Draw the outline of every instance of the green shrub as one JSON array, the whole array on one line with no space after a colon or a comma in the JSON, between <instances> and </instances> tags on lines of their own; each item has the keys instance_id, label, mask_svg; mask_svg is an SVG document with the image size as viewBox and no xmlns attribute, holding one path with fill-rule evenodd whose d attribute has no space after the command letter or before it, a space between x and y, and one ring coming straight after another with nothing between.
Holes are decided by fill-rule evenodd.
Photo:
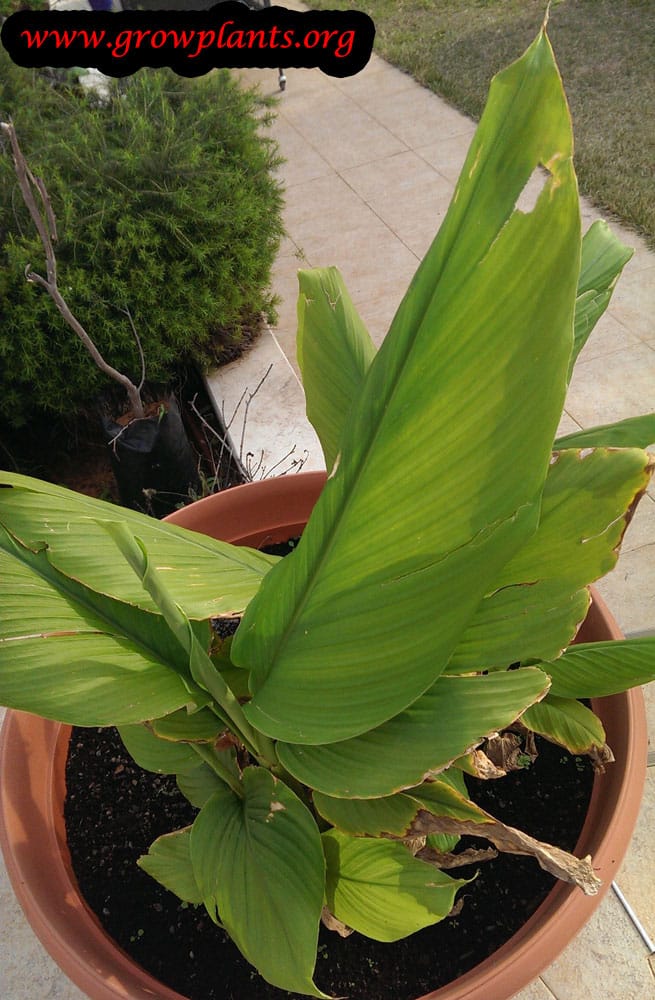
<instances>
[{"instance_id":1,"label":"green shrub","mask_svg":"<svg viewBox=\"0 0 655 1000\"><path fill-rule=\"evenodd\" d=\"M281 192L271 170L279 161L274 143L262 134L269 117L258 115L260 103L252 93L244 93L223 70L197 80L185 80L166 70L143 70L127 81L113 82L109 101L103 104L73 86L54 86L44 73L18 68L3 54L0 69L0 114L13 117L25 156L34 173L45 180L57 219L59 284L67 302L112 365L138 378L140 363L127 312L132 316L144 349L149 380L165 381L181 361L208 366L231 354L261 313L275 317L268 279L281 234ZM85 405L106 382L42 289L25 282L25 265L43 271L44 253L22 203L7 148L0 158L0 417L15 426L27 421L33 406L60 413Z\"/></svg>"}]
</instances>

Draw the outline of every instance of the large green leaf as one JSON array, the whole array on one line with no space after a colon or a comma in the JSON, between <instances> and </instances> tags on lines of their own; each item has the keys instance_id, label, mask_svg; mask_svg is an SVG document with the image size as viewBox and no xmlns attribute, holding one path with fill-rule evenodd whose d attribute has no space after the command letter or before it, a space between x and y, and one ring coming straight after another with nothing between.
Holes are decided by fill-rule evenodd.
<instances>
[{"instance_id":1,"label":"large green leaf","mask_svg":"<svg viewBox=\"0 0 655 1000\"><path fill-rule=\"evenodd\" d=\"M574 645L558 659L540 664L541 668L548 673L552 680L551 693L562 698L592 698L615 694L636 686L655 680L655 636L618 641Z\"/></svg>"},{"instance_id":2,"label":"large green leaf","mask_svg":"<svg viewBox=\"0 0 655 1000\"><path fill-rule=\"evenodd\" d=\"M196 808L201 809L214 793L222 789L225 783L218 776L207 764L202 763L192 769L177 773L176 782L181 792ZM221 751L220 756L226 768L231 768L235 777L239 776L235 761L230 757L226 751Z\"/></svg>"},{"instance_id":3,"label":"large green leaf","mask_svg":"<svg viewBox=\"0 0 655 1000\"><path fill-rule=\"evenodd\" d=\"M442 770L456 758L481 741L483 737L509 725L529 706L544 696L549 686L548 678L534 667L483 676L443 677L407 710L372 731L352 739L318 747L279 743L277 747L280 760L290 773L309 786L333 796L348 798L375 798L420 784L428 773Z\"/></svg>"},{"instance_id":4,"label":"large green leaf","mask_svg":"<svg viewBox=\"0 0 655 1000\"><path fill-rule=\"evenodd\" d=\"M243 711L261 732L288 741L308 744L334 742L365 732L398 714L431 686L442 671L474 611L502 566L536 528L541 491L565 394L579 259L579 218L568 112L549 43L542 33L524 57L497 78L444 225L419 270L369 371L340 443L341 454L294 553L271 570L248 609L233 645L234 661L251 669L252 700ZM532 213L514 211L515 202L539 163L550 173Z\"/></svg>"},{"instance_id":5,"label":"large green leaf","mask_svg":"<svg viewBox=\"0 0 655 1000\"><path fill-rule=\"evenodd\" d=\"M211 709L207 708L192 713L182 710L174 713L163 718L154 720L152 726L154 734L161 739L176 742L199 743L214 743L218 736L225 728L224 724Z\"/></svg>"},{"instance_id":6,"label":"large green leaf","mask_svg":"<svg viewBox=\"0 0 655 1000\"><path fill-rule=\"evenodd\" d=\"M201 903L203 898L195 878L191 862L190 849L191 828L187 827L169 834L165 834L153 842L147 854L140 857L137 862L141 868L184 901L196 904Z\"/></svg>"},{"instance_id":7,"label":"large green leaf","mask_svg":"<svg viewBox=\"0 0 655 1000\"><path fill-rule=\"evenodd\" d=\"M533 706L525 712L522 721L527 728L566 748L573 754L581 754L589 751L594 747L600 749L605 745L605 731L599 718L588 708L580 702L574 699L561 698L550 694L538 705Z\"/></svg>"},{"instance_id":8,"label":"large green leaf","mask_svg":"<svg viewBox=\"0 0 655 1000\"><path fill-rule=\"evenodd\" d=\"M365 375L375 354L375 347L350 297L337 268L333 267L320 271L299 271L299 281L297 354L305 392L308 418L316 430L324 453L327 469L331 470L337 456L340 437L352 404L359 392Z\"/></svg>"},{"instance_id":9,"label":"large green leaf","mask_svg":"<svg viewBox=\"0 0 655 1000\"><path fill-rule=\"evenodd\" d=\"M150 727L145 725L119 725L118 730L122 741L130 755L140 767L155 773L168 774L176 774L197 767L200 762L198 756L190 745L178 744L157 737Z\"/></svg>"},{"instance_id":10,"label":"large green leaf","mask_svg":"<svg viewBox=\"0 0 655 1000\"><path fill-rule=\"evenodd\" d=\"M35 553L21 545L0 526L0 704L29 711L75 725L129 724L165 715L188 704L203 705L208 697L191 679L186 656L162 618L85 589L75 581L58 572L48 561L46 550Z\"/></svg>"},{"instance_id":11,"label":"large green leaf","mask_svg":"<svg viewBox=\"0 0 655 1000\"><path fill-rule=\"evenodd\" d=\"M165 576L153 562L142 540L132 534L129 523L118 521L104 521L103 525L124 558L160 611L174 641L187 655L189 672L195 683L211 695L214 700L213 710L232 730L253 754L272 763L275 759L273 746L267 738L254 731L243 715L239 702L208 654L206 645L198 638L197 631L171 593L165 581ZM232 784L232 776L228 774L225 778Z\"/></svg>"},{"instance_id":12,"label":"large green leaf","mask_svg":"<svg viewBox=\"0 0 655 1000\"><path fill-rule=\"evenodd\" d=\"M218 791L207 801L193 824L191 838L191 855L194 873L208 911L223 924L243 954L267 980L282 989L323 996L312 981L324 891L324 859L318 829L309 811L287 787L263 768L247 768L243 775L243 799L227 788Z\"/></svg>"},{"instance_id":13,"label":"large green leaf","mask_svg":"<svg viewBox=\"0 0 655 1000\"><path fill-rule=\"evenodd\" d=\"M167 586L189 618L201 619L241 612L258 588L263 577L277 558L246 548L236 547L129 510L24 476L3 472L0 476L0 523L30 548L42 548L46 543L51 564L96 591L148 610L156 610L156 605L126 564L102 526L102 522L121 519L142 539L156 568L165 576Z\"/></svg>"},{"instance_id":14,"label":"large green leaf","mask_svg":"<svg viewBox=\"0 0 655 1000\"><path fill-rule=\"evenodd\" d=\"M384 834L399 837L406 836L419 808L418 803L409 796L402 793L374 799L347 799L334 797L315 791L313 795L314 804L319 814L333 826L345 833L355 836L380 836Z\"/></svg>"},{"instance_id":15,"label":"large green leaf","mask_svg":"<svg viewBox=\"0 0 655 1000\"><path fill-rule=\"evenodd\" d=\"M319 792L313 792L313 799L318 812L334 826L345 833L358 836L365 835L374 836L389 835L400 838L411 836L411 827L421 809L426 810L435 815L449 817L464 822L484 823L490 821L487 815L469 799L462 778L456 783L458 787L453 787L451 774L443 773L438 780L427 782L406 792L375 799L347 799L332 797Z\"/></svg>"},{"instance_id":16,"label":"large green leaf","mask_svg":"<svg viewBox=\"0 0 655 1000\"><path fill-rule=\"evenodd\" d=\"M577 590L557 580L536 580L516 584L503 590L496 590L481 602L476 614L445 670L446 675L455 675L483 669L504 669L511 663L544 656L555 657L568 645L586 616L591 601L587 588Z\"/></svg>"},{"instance_id":17,"label":"large green leaf","mask_svg":"<svg viewBox=\"0 0 655 1000\"><path fill-rule=\"evenodd\" d=\"M501 571L494 582L494 591L483 600L447 667L447 672L454 673L529 659L554 658L569 644L588 609L588 594L580 589L609 572L616 564L620 542L638 499L649 483L652 460L646 452L636 449L616 451L598 449L587 454L570 450L554 455L544 487L540 525L535 533Z\"/></svg>"},{"instance_id":18,"label":"large green leaf","mask_svg":"<svg viewBox=\"0 0 655 1000\"><path fill-rule=\"evenodd\" d=\"M574 341L569 370L569 378L576 360L598 320L605 311L609 303L616 283L626 263L630 260L634 251L622 243L612 232L606 222L598 220L592 225L583 238L581 252L581 264L575 314Z\"/></svg>"},{"instance_id":19,"label":"large green leaf","mask_svg":"<svg viewBox=\"0 0 655 1000\"><path fill-rule=\"evenodd\" d=\"M360 390L367 370L375 354L375 348L337 270L332 267L322 272L299 272L300 293L298 303L298 360L307 399L307 414L321 441L328 470L332 468L338 449L338 442L352 404ZM569 377L579 353L608 305L618 278L634 251L619 240L604 221L599 220L593 223L582 239L580 269L575 310L574 343L570 364ZM629 440L595 440L589 444L605 446L645 447L655 441L655 415L651 415L651 428L636 441L633 433ZM574 434L561 439L560 447L585 447ZM642 422L649 419L639 417L623 423ZM653 436L646 441L642 436L651 432ZM570 436L573 443L566 443Z\"/></svg>"},{"instance_id":20,"label":"large green leaf","mask_svg":"<svg viewBox=\"0 0 655 1000\"><path fill-rule=\"evenodd\" d=\"M402 844L390 840L352 837L337 831L323 833L323 843L327 862L326 895L328 908L340 921L372 939L387 942L395 941L445 918L452 908L456 891L471 880L455 880L429 864L414 858Z\"/></svg>"},{"instance_id":21,"label":"large green leaf","mask_svg":"<svg viewBox=\"0 0 655 1000\"><path fill-rule=\"evenodd\" d=\"M606 425L601 425L569 434L556 439L555 447L561 449L599 447L612 447L616 448L627 447L645 448L655 443L655 412L641 416L629 418Z\"/></svg>"}]
</instances>

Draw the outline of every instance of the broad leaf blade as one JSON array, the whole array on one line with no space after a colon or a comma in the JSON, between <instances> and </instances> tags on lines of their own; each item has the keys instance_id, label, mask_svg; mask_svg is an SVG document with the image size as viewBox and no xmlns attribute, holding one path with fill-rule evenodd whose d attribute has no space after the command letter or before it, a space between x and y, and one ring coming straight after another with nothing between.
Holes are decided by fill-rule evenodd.
<instances>
[{"instance_id":1,"label":"broad leaf blade","mask_svg":"<svg viewBox=\"0 0 655 1000\"><path fill-rule=\"evenodd\" d=\"M243 954L268 981L282 989L323 996L312 981L324 891L324 863L319 832L311 815L293 793L263 768L247 768L243 776L243 800L226 788L215 793L205 805L194 822L191 838L191 855L195 876L210 914L217 915Z\"/></svg>"},{"instance_id":2,"label":"broad leaf blade","mask_svg":"<svg viewBox=\"0 0 655 1000\"><path fill-rule=\"evenodd\" d=\"M638 449L615 451L597 449L589 454L568 450L555 455L545 483L539 527L535 533L501 571L494 582L494 591L483 600L447 667L448 674L532 659L556 657L568 646L587 612L589 600L585 587L610 571L615 566L621 541L636 504L649 483L653 461L647 453Z\"/></svg>"},{"instance_id":3,"label":"broad leaf blade","mask_svg":"<svg viewBox=\"0 0 655 1000\"><path fill-rule=\"evenodd\" d=\"M221 731L225 728L224 724L208 707L197 712L192 713L182 710L174 713L163 718L154 720L152 725L153 731L158 738L174 742L199 743L214 743Z\"/></svg>"},{"instance_id":4,"label":"broad leaf blade","mask_svg":"<svg viewBox=\"0 0 655 1000\"><path fill-rule=\"evenodd\" d=\"M156 610L155 604L117 553L113 543L102 526L102 521L115 521L119 516L145 544L155 567L164 575L169 589L188 617L199 619L241 612L257 590L263 577L277 559L247 548L236 547L141 514L46 483L15 474L1 472L0 480L0 493L0 522L29 548L38 549L47 543L51 565L96 591L147 610Z\"/></svg>"},{"instance_id":5,"label":"broad leaf blade","mask_svg":"<svg viewBox=\"0 0 655 1000\"><path fill-rule=\"evenodd\" d=\"M462 821L487 822L488 818L482 810L470 801L460 773L457 789L450 782L453 776L444 774L438 780L425 783L404 793L373 799L347 799L331 797L320 792L312 793L315 806L321 815L341 831L350 835L389 836L404 838L411 836L411 828L421 808L439 816L447 816Z\"/></svg>"},{"instance_id":6,"label":"broad leaf blade","mask_svg":"<svg viewBox=\"0 0 655 1000\"><path fill-rule=\"evenodd\" d=\"M551 693L562 698L586 698L601 697L618 693L639 685L655 681L655 638L648 637L616 641L574 645L558 659L540 664L541 668L551 677L552 683Z\"/></svg>"},{"instance_id":7,"label":"broad leaf blade","mask_svg":"<svg viewBox=\"0 0 655 1000\"><path fill-rule=\"evenodd\" d=\"M569 434L556 439L555 448L562 449L600 447L627 448L646 448L655 443L655 412L641 416L628 418L606 425L601 425Z\"/></svg>"},{"instance_id":8,"label":"broad leaf blade","mask_svg":"<svg viewBox=\"0 0 655 1000\"><path fill-rule=\"evenodd\" d=\"M601 315L605 312L610 300L616 283L626 263L630 260L634 251L622 243L612 232L606 222L599 220L592 225L582 240L581 263L575 314L574 341L569 370L570 377L576 360Z\"/></svg>"},{"instance_id":9,"label":"broad leaf blade","mask_svg":"<svg viewBox=\"0 0 655 1000\"><path fill-rule=\"evenodd\" d=\"M197 767L199 759L193 748L187 745L174 743L156 736L148 725L119 725L118 731L125 748L138 765L146 770L162 774L176 774Z\"/></svg>"},{"instance_id":10,"label":"broad leaf blade","mask_svg":"<svg viewBox=\"0 0 655 1000\"><path fill-rule=\"evenodd\" d=\"M446 222L411 285L385 341L371 365L341 441L341 457L316 506L297 550L269 573L246 614L232 647L235 661L251 670L252 700L244 710L252 724L270 736L303 744L327 743L358 735L399 713L430 687L443 669L490 581L536 526L541 489L565 393L579 257L579 219L568 113L549 44L542 34L524 57L496 80ZM512 210L523 187L541 162L552 171L534 211L527 215Z\"/></svg>"},{"instance_id":11,"label":"broad leaf blade","mask_svg":"<svg viewBox=\"0 0 655 1000\"><path fill-rule=\"evenodd\" d=\"M314 805L322 817L339 830L352 836L380 836L384 834L399 837L406 836L418 810L418 804L408 796L401 793L385 797L372 799L349 799L337 798L315 791L313 795Z\"/></svg>"},{"instance_id":12,"label":"broad leaf blade","mask_svg":"<svg viewBox=\"0 0 655 1000\"><path fill-rule=\"evenodd\" d=\"M595 748L601 749L605 744L605 731L599 718L588 708L575 699L567 699L549 695L544 701L528 710L521 719L527 728L564 747L574 754L586 753Z\"/></svg>"},{"instance_id":13,"label":"broad leaf blade","mask_svg":"<svg viewBox=\"0 0 655 1000\"><path fill-rule=\"evenodd\" d=\"M445 918L452 908L456 891L471 880L455 880L434 867L413 857L403 845L390 840L350 837L337 831L331 831L322 835L327 865L326 899L329 910L340 920L361 933L375 940L390 942L395 941Z\"/></svg>"},{"instance_id":14,"label":"broad leaf blade","mask_svg":"<svg viewBox=\"0 0 655 1000\"><path fill-rule=\"evenodd\" d=\"M288 771L304 783L329 795L347 798L374 798L419 785L429 773L443 770L454 760L494 731L504 728L512 722L530 705L544 696L549 686L548 678L534 667L484 676L442 677L411 707L374 730L353 739L319 747L278 744L278 757Z\"/></svg>"},{"instance_id":15,"label":"broad leaf blade","mask_svg":"<svg viewBox=\"0 0 655 1000\"><path fill-rule=\"evenodd\" d=\"M559 581L535 579L535 582L526 581L492 593L481 602L475 617L464 634L445 671L445 675L457 675L483 669L505 669L509 664L534 658L558 656L569 643L586 617L590 603L589 589L573 590Z\"/></svg>"},{"instance_id":16,"label":"broad leaf blade","mask_svg":"<svg viewBox=\"0 0 655 1000\"><path fill-rule=\"evenodd\" d=\"M147 854L140 857L137 862L140 867L183 901L196 904L202 903L202 895L194 876L190 853L190 840L191 826L170 834L163 835L153 842Z\"/></svg>"},{"instance_id":17,"label":"broad leaf blade","mask_svg":"<svg viewBox=\"0 0 655 1000\"><path fill-rule=\"evenodd\" d=\"M375 347L352 301L337 269L333 267L320 271L299 271L299 279L297 355L305 392L308 418L314 427L321 443L328 471L332 469L337 456L340 437L350 409L359 394L366 373L375 354Z\"/></svg>"},{"instance_id":18,"label":"broad leaf blade","mask_svg":"<svg viewBox=\"0 0 655 1000\"><path fill-rule=\"evenodd\" d=\"M207 764L202 763L191 769L176 774L176 782L180 790L192 805L199 809L203 807L215 792L224 790L225 784ZM238 777L238 770L232 756L223 750L219 756L225 767L231 770L235 777Z\"/></svg>"},{"instance_id":19,"label":"broad leaf blade","mask_svg":"<svg viewBox=\"0 0 655 1000\"><path fill-rule=\"evenodd\" d=\"M75 725L130 724L168 714L190 703L203 705L207 697L191 680L183 653L162 618L87 590L49 565L46 551L34 553L22 547L0 527L0 703Z\"/></svg>"},{"instance_id":20,"label":"broad leaf blade","mask_svg":"<svg viewBox=\"0 0 655 1000\"><path fill-rule=\"evenodd\" d=\"M418 788L410 790L412 797L419 803L422 808L434 816L447 817L462 822L472 822L483 824L490 822L491 818L488 814L468 798L468 794L454 788L443 779L425 783Z\"/></svg>"}]
</instances>

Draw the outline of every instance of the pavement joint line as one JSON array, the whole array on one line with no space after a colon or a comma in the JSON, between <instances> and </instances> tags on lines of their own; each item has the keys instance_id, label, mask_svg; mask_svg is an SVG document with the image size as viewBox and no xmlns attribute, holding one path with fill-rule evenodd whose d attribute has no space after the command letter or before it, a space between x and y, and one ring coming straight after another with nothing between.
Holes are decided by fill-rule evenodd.
<instances>
[{"instance_id":1,"label":"pavement joint line","mask_svg":"<svg viewBox=\"0 0 655 1000\"><path fill-rule=\"evenodd\" d=\"M550 987L545 980L542 974L538 981L544 988L547 992L549 996L553 998L553 1000L558 1000L557 996Z\"/></svg>"}]
</instances>

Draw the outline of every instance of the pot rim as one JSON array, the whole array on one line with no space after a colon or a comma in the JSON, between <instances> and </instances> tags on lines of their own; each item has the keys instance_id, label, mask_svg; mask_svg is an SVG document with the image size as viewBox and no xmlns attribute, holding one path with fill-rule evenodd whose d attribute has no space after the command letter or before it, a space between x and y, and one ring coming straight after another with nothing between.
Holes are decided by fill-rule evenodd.
<instances>
[{"instance_id":1,"label":"pot rim","mask_svg":"<svg viewBox=\"0 0 655 1000\"><path fill-rule=\"evenodd\" d=\"M0 733L0 844L13 888L35 933L72 981L96 1000L186 1000L182 995L158 982L114 943L79 893L67 849L63 811L65 792L65 763L71 727L17 711L8 711ZM643 696L639 688L592 702L600 713L617 760L604 775L596 776L588 812L574 853L591 854L603 884L598 896L586 897L576 887L558 883L523 927L498 950L461 977L418 1000L507 1000L541 973L583 927L607 891L629 846L640 806L646 774L647 732ZM220 510L221 538L250 545L282 541L301 530L325 481L325 473L301 473L237 487L209 497L169 515L169 522L205 532ZM593 602L585 625L602 627L602 638L621 638L620 631L600 596L592 588ZM261 503L266 504L266 515L262 520Z\"/></svg>"}]
</instances>

